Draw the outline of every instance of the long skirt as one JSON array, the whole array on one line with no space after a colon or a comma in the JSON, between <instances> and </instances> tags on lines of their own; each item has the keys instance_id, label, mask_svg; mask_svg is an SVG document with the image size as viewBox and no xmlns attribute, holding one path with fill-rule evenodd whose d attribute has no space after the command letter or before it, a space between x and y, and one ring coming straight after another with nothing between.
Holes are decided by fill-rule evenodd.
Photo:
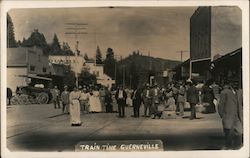
<instances>
[{"instance_id":1,"label":"long skirt","mask_svg":"<svg viewBox=\"0 0 250 158\"><path fill-rule=\"evenodd\" d=\"M101 111L104 112L105 110L105 97L100 97L99 100L100 98L101 107Z\"/></svg>"},{"instance_id":2,"label":"long skirt","mask_svg":"<svg viewBox=\"0 0 250 158\"><path fill-rule=\"evenodd\" d=\"M81 123L80 116L80 104L78 100L73 100L71 105L70 103L70 120L71 124L79 124Z\"/></svg>"},{"instance_id":3,"label":"long skirt","mask_svg":"<svg viewBox=\"0 0 250 158\"><path fill-rule=\"evenodd\" d=\"M91 96L89 102L90 106L89 107L89 112L101 112L102 110L101 103L99 97L97 97Z\"/></svg>"},{"instance_id":4,"label":"long skirt","mask_svg":"<svg viewBox=\"0 0 250 158\"><path fill-rule=\"evenodd\" d=\"M127 105L129 106L133 106L133 102L131 98L129 97L127 97L126 102Z\"/></svg>"}]
</instances>

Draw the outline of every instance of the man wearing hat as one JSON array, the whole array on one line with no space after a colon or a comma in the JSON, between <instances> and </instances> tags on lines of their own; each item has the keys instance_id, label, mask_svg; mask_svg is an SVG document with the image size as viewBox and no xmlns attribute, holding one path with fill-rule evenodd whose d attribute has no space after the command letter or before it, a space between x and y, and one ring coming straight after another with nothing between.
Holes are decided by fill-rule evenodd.
<instances>
[{"instance_id":1,"label":"man wearing hat","mask_svg":"<svg viewBox=\"0 0 250 158\"><path fill-rule=\"evenodd\" d=\"M180 114L179 112L179 116L181 116L181 118L184 114L184 110L185 100L185 96L186 90L184 86L184 83L180 82L179 81L179 86L180 84L178 91L177 104L179 108Z\"/></svg>"},{"instance_id":2,"label":"man wearing hat","mask_svg":"<svg viewBox=\"0 0 250 158\"><path fill-rule=\"evenodd\" d=\"M66 113L69 114L69 95L68 86L64 86L64 90L61 95L61 99L63 107L62 108L62 112L63 114L65 109L66 109Z\"/></svg>"},{"instance_id":3,"label":"man wearing hat","mask_svg":"<svg viewBox=\"0 0 250 158\"><path fill-rule=\"evenodd\" d=\"M191 109L191 113L190 120L196 119L196 111L195 107L197 103L198 105L199 99L199 93L197 89L194 85L192 81L193 80L188 79L190 80L187 80L187 84L189 88L188 87L187 94L187 102L189 102Z\"/></svg>"},{"instance_id":4,"label":"man wearing hat","mask_svg":"<svg viewBox=\"0 0 250 158\"><path fill-rule=\"evenodd\" d=\"M54 107L56 110L57 106L60 110L60 104L59 99L60 91L56 85L55 85L53 89L50 90L52 96L52 100L54 104Z\"/></svg>"},{"instance_id":5,"label":"man wearing hat","mask_svg":"<svg viewBox=\"0 0 250 158\"><path fill-rule=\"evenodd\" d=\"M125 91L122 86L119 86L115 95L115 97L117 101L118 107L119 117L125 117L125 108L127 95Z\"/></svg>"},{"instance_id":6,"label":"man wearing hat","mask_svg":"<svg viewBox=\"0 0 250 158\"><path fill-rule=\"evenodd\" d=\"M153 92L150 88L149 84L147 82L146 87L146 88L143 92L143 96L142 94L143 98L144 108L144 117L149 117L151 114L152 98L153 96L152 92ZM148 113L146 112L149 111Z\"/></svg>"},{"instance_id":7,"label":"man wearing hat","mask_svg":"<svg viewBox=\"0 0 250 158\"><path fill-rule=\"evenodd\" d=\"M243 96L242 89L238 89L238 87L237 83L233 83L233 81L229 81L229 84L226 84L223 89L220 96L220 101L218 105L218 111L220 116L222 120L222 123L225 136L225 148L228 149L238 149L242 146L243 126Z\"/></svg>"},{"instance_id":8,"label":"man wearing hat","mask_svg":"<svg viewBox=\"0 0 250 158\"><path fill-rule=\"evenodd\" d=\"M151 112L151 116L154 120L156 114L158 113L159 98L160 94L160 90L157 84L155 83L151 90L152 95L152 99Z\"/></svg>"}]
</instances>

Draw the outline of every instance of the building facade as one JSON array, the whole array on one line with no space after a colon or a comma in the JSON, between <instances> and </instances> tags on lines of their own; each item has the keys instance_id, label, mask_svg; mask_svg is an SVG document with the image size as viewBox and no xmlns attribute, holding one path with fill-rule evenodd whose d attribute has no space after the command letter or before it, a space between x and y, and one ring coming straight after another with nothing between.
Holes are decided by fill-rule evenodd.
<instances>
[{"instance_id":1,"label":"building facade","mask_svg":"<svg viewBox=\"0 0 250 158\"><path fill-rule=\"evenodd\" d=\"M242 48L240 48L238 49L233 51L226 54L215 60L211 63L211 71L213 79L219 84L222 85L224 85L226 81L227 82L231 81L239 83L239 85L242 89Z\"/></svg>"},{"instance_id":2,"label":"building facade","mask_svg":"<svg viewBox=\"0 0 250 158\"><path fill-rule=\"evenodd\" d=\"M189 77L193 78L197 77L203 80L207 80L211 78L211 74L208 70L210 69L210 64L212 60L212 57L218 54L217 57L220 55L224 55L229 52L231 52L241 47L242 47L241 34L242 34L241 27L241 10L237 7L231 6L233 7L214 7L208 6L210 7L198 7L191 17L190 20L190 56Z\"/></svg>"},{"instance_id":3,"label":"building facade","mask_svg":"<svg viewBox=\"0 0 250 158\"><path fill-rule=\"evenodd\" d=\"M63 65L70 66L71 70L74 71L74 72L80 74L83 69L83 68L85 61L83 57L81 56L75 56L59 55L49 55L49 62L53 64L59 64Z\"/></svg>"},{"instance_id":4,"label":"building facade","mask_svg":"<svg viewBox=\"0 0 250 158\"><path fill-rule=\"evenodd\" d=\"M49 75L50 71L48 61L48 56L43 53L42 49L41 49L37 47L19 47L17 48L8 48L7 51L7 87L11 88L12 91L15 91L18 86L26 86L28 85L30 81L28 78L39 78L39 76Z\"/></svg>"},{"instance_id":5,"label":"building facade","mask_svg":"<svg viewBox=\"0 0 250 158\"><path fill-rule=\"evenodd\" d=\"M100 84L104 86L109 88L109 89L111 88L114 83L115 85L115 80L112 80L112 78L108 76L108 75L104 73L104 66L101 64L97 64L93 61L86 61L85 66L84 64L84 69L85 69L91 73L92 74L96 76L97 80L97 84Z\"/></svg>"}]
</instances>

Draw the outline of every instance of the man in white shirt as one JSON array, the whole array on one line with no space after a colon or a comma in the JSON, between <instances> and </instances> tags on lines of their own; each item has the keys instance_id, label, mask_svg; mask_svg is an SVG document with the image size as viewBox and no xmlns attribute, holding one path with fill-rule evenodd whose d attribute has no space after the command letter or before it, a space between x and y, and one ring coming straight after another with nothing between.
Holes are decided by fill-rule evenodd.
<instances>
[{"instance_id":1,"label":"man in white shirt","mask_svg":"<svg viewBox=\"0 0 250 158\"><path fill-rule=\"evenodd\" d=\"M155 84L153 88L151 90L153 94L152 99L151 113L151 117L154 119L156 114L158 114L158 110L159 100L159 88L157 84Z\"/></svg>"},{"instance_id":2,"label":"man in white shirt","mask_svg":"<svg viewBox=\"0 0 250 158\"><path fill-rule=\"evenodd\" d=\"M80 102L81 108L82 113L88 113L89 112L88 109L89 103L88 103L90 95L89 94L87 91L86 87L84 86L80 94L80 100L79 98Z\"/></svg>"},{"instance_id":3,"label":"man in white shirt","mask_svg":"<svg viewBox=\"0 0 250 158\"><path fill-rule=\"evenodd\" d=\"M149 85L150 84L146 84L146 87L143 92L143 96L144 112L144 117L149 117L151 115L151 111L152 99L153 95Z\"/></svg>"}]
</instances>

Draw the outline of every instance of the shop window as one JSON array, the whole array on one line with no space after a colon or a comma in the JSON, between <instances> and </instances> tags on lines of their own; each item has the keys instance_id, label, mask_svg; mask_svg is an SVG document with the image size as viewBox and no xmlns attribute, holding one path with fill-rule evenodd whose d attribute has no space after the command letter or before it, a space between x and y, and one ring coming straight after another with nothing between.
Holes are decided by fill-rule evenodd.
<instances>
[{"instance_id":1,"label":"shop window","mask_svg":"<svg viewBox=\"0 0 250 158\"><path fill-rule=\"evenodd\" d=\"M46 70L46 67L43 67L43 72L46 72L47 68Z\"/></svg>"},{"instance_id":2,"label":"shop window","mask_svg":"<svg viewBox=\"0 0 250 158\"><path fill-rule=\"evenodd\" d=\"M35 71L35 66L31 65L30 67L30 71Z\"/></svg>"}]
</instances>

